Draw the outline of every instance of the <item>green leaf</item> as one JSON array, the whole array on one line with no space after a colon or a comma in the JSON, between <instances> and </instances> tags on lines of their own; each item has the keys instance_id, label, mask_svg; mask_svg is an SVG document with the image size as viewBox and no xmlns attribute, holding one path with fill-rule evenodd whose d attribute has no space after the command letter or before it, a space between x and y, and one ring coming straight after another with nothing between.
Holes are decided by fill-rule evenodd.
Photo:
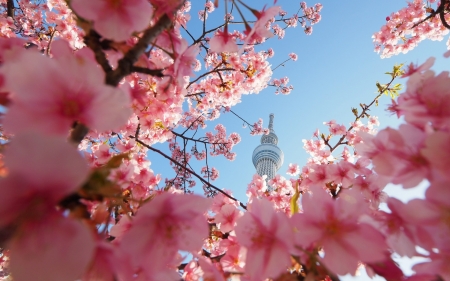
<instances>
[{"instance_id":1,"label":"green leaf","mask_svg":"<svg viewBox=\"0 0 450 281\"><path fill-rule=\"evenodd\" d=\"M400 76L404 74L404 70L402 68L404 64L402 63L403 64L394 65L392 75L393 78Z\"/></svg>"}]
</instances>

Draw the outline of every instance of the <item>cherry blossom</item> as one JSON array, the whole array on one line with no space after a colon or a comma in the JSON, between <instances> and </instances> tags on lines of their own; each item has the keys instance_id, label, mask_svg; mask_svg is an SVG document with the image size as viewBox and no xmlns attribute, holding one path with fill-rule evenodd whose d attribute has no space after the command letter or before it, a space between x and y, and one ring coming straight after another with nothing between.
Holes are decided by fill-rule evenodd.
<instances>
[{"instance_id":1,"label":"cherry blossom","mask_svg":"<svg viewBox=\"0 0 450 281\"><path fill-rule=\"evenodd\" d=\"M396 12L391 13L387 20L386 24L382 26L380 31L377 32L372 36L376 52L381 53L381 57L385 58L402 53L406 53L416 47L418 43L426 39L437 40L442 40L444 35L448 34L448 29L443 25L438 12L436 13L437 7L432 9L430 4L438 2L436 1L429 1L416 0L407 2L407 6ZM450 16L445 13L444 18L449 21Z\"/></svg>"},{"instance_id":2,"label":"cherry blossom","mask_svg":"<svg viewBox=\"0 0 450 281\"><path fill-rule=\"evenodd\" d=\"M123 236L121 240L121 245L122 251L128 254L132 265L145 271L145 275L151 276L152 270L160 270L164 273L170 274L170 266L174 261L175 255L178 250L191 251L198 251L201 247L203 239L207 237L208 233L208 227L204 219L203 214L210 204L208 200L195 195L180 195L164 193L157 196L139 209L139 213L133 218L131 227ZM153 263L153 268L146 267L147 263Z\"/></svg>"},{"instance_id":3,"label":"cherry blossom","mask_svg":"<svg viewBox=\"0 0 450 281\"><path fill-rule=\"evenodd\" d=\"M250 206L248 211L237 221L236 234L238 241L247 248L246 265L246 274L250 280L263 280L264 278L277 276L286 269L290 262L289 252L292 250L293 242L293 234L288 219L284 214L275 212L270 203L264 199L254 200Z\"/></svg>"},{"instance_id":4,"label":"cherry blossom","mask_svg":"<svg viewBox=\"0 0 450 281\"><path fill-rule=\"evenodd\" d=\"M314 132L312 139L303 140L304 148L310 157L304 165L290 164L287 172L292 178L254 175L247 187L248 202L239 202L232 192L213 185L220 173L210 162L210 156L223 156L230 161L236 158L234 147L242 139L238 133L227 134L225 127L218 121L212 131L207 126L239 104L244 94L255 94L272 85L276 94L289 94L293 90L288 77L272 77L272 63L276 52L264 43L274 35L283 38L289 27L300 26L307 35L321 19L322 5L301 3L298 12L292 15L276 6L255 9L242 1L234 1L232 11L226 7L224 22L215 22L219 17L207 17L219 6L219 1L200 3L203 32L198 33L188 24L193 14L190 1L136 0L11 1L3 1L0 6L0 104L5 108L1 115L0 188L1 274L16 280L180 280L224 280L237 277L243 280L298 279L300 268L309 273L306 279L329 280L338 274L354 274L359 265L364 265L370 276L379 275L388 280L414 280L449 279L448 167L449 163L448 72L435 73L431 68L435 60L431 58L421 65L410 64L404 73L391 73L392 78L405 77L407 89L388 108L406 121L398 128L386 128L377 133L378 117L368 114L369 104L361 104L363 115L352 109L356 119L347 125L334 120L324 123L328 133ZM413 0L403 9L388 16L385 25L374 36L375 49L384 57L411 50L423 39L440 40L447 34L448 2ZM390 182L410 189L420 183L429 183L424 197L404 202L388 197L385 190ZM415 275L406 278L391 258L391 253L409 257L421 256L427 259L414 266ZM167 158L175 173L165 178L153 171L150 151ZM252 125L246 121L252 135L270 133L260 120ZM194 194L199 181L210 200ZM299 59L296 54L290 53L285 61ZM165 143L168 149L160 149L158 143ZM379 210L383 201L389 210ZM378 96L371 104L378 104Z\"/></svg>"},{"instance_id":5,"label":"cherry blossom","mask_svg":"<svg viewBox=\"0 0 450 281\"><path fill-rule=\"evenodd\" d=\"M240 213L234 204L227 204L223 206L222 207L220 211L215 217L215 222L220 224L219 229L223 232L229 232L234 229L237 220L240 216L241 214Z\"/></svg>"},{"instance_id":6,"label":"cherry blossom","mask_svg":"<svg viewBox=\"0 0 450 281\"><path fill-rule=\"evenodd\" d=\"M448 86L450 82L450 78L448 72L443 72L436 76L435 76L433 71L427 71L421 75L414 75L407 81L407 89L405 93L398 101L398 107L407 122L422 127L429 123L431 123L434 128L444 128L448 126L450 113L448 110L448 94L449 96Z\"/></svg>"},{"instance_id":7,"label":"cherry blossom","mask_svg":"<svg viewBox=\"0 0 450 281\"><path fill-rule=\"evenodd\" d=\"M339 200L334 201L328 194L321 190L315 190L313 196L305 196L302 200L303 213L294 215L292 219L296 229L296 244L304 248L314 245L323 247L326 256L321 259L329 269L338 274L344 275L348 273L355 274L359 261L368 262L375 262L383 260L384 254L386 247L383 237L376 229L367 224L358 222L359 217L363 214L367 212L367 206L359 199L361 195L356 192L346 190Z\"/></svg>"},{"instance_id":8,"label":"cherry blossom","mask_svg":"<svg viewBox=\"0 0 450 281\"><path fill-rule=\"evenodd\" d=\"M255 12L258 19L253 28L247 27L246 32L247 37L245 42L251 44L255 42L263 42L267 38L274 35L266 28L266 23L272 18L280 12L280 7L275 6L268 9L259 12Z\"/></svg>"},{"instance_id":9,"label":"cherry blossom","mask_svg":"<svg viewBox=\"0 0 450 281\"><path fill-rule=\"evenodd\" d=\"M15 133L32 129L54 134L67 135L74 122L80 122L93 129L101 131L115 129L123 125L130 116L129 99L127 95L119 89L102 84L105 75L92 60L93 55L89 50L78 55L73 55L68 46L61 41L60 43L54 42L54 49L58 51L56 59L49 59L34 51L22 52L9 61L7 57L0 70L5 78L5 88L15 94L4 121L5 130ZM36 77L40 87L26 77Z\"/></svg>"},{"instance_id":10,"label":"cherry blossom","mask_svg":"<svg viewBox=\"0 0 450 281\"><path fill-rule=\"evenodd\" d=\"M56 206L63 197L75 191L87 177L88 171L87 164L74 148L62 138L43 136L38 133L18 134L5 153L5 163L9 170L8 176L1 179L2 194L0 212L0 226L5 227L13 225L15 234L9 245L11 261L10 268L16 280L29 280L35 278L46 280L71 280L79 278L88 265L92 256L94 248L93 236L88 228L77 221L63 216ZM67 251L74 254L61 260ZM67 161L60 161L62 154ZM32 232L32 236L24 234Z\"/></svg>"},{"instance_id":11,"label":"cherry blossom","mask_svg":"<svg viewBox=\"0 0 450 281\"><path fill-rule=\"evenodd\" d=\"M104 37L112 40L121 41L127 40L133 32L144 30L149 24L153 13L153 10L149 2L144 0L92 0L71 0L70 5L78 15L88 20L93 21L93 27Z\"/></svg>"},{"instance_id":12,"label":"cherry blossom","mask_svg":"<svg viewBox=\"0 0 450 281\"><path fill-rule=\"evenodd\" d=\"M219 53L222 52L236 52L238 51L238 47L234 39L231 34L228 33L228 29L226 25L224 31L218 30L216 34L211 38L209 42L210 46L210 51Z\"/></svg>"},{"instance_id":13,"label":"cherry blossom","mask_svg":"<svg viewBox=\"0 0 450 281\"><path fill-rule=\"evenodd\" d=\"M288 169L287 174L292 176L296 176L300 173L300 169L298 165L299 164L291 164L293 163L289 164L289 168Z\"/></svg>"}]
</instances>

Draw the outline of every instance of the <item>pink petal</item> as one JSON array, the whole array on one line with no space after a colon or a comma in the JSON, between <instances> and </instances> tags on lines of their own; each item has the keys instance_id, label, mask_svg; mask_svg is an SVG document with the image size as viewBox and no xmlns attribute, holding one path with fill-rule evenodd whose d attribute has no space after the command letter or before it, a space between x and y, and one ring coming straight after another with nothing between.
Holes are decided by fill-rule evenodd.
<instances>
[{"instance_id":1,"label":"pink petal","mask_svg":"<svg viewBox=\"0 0 450 281\"><path fill-rule=\"evenodd\" d=\"M92 235L87 228L78 222L62 217L57 214L54 214L44 220L25 224L21 229L22 233L14 238L10 245L11 256L10 269L14 280L19 281L39 280L54 281L72 281L80 278L90 262L94 252L94 243Z\"/></svg>"},{"instance_id":2,"label":"pink petal","mask_svg":"<svg viewBox=\"0 0 450 281\"><path fill-rule=\"evenodd\" d=\"M328 269L337 274L342 275L350 274L354 275L358 267L358 259L355 253L344 245L337 241L331 240L324 240L323 247L325 252L325 256L323 259L324 264L326 265Z\"/></svg>"},{"instance_id":3,"label":"pink petal","mask_svg":"<svg viewBox=\"0 0 450 281\"><path fill-rule=\"evenodd\" d=\"M19 175L30 185L29 188L34 188L40 190L50 190L54 193L54 197L58 199L63 196L73 191L80 186L87 177L89 169L86 162L73 146L67 142L65 138L61 137L44 136L38 133L29 132L17 135L11 142L5 153L5 164L9 169L11 174L15 174Z\"/></svg>"}]
</instances>

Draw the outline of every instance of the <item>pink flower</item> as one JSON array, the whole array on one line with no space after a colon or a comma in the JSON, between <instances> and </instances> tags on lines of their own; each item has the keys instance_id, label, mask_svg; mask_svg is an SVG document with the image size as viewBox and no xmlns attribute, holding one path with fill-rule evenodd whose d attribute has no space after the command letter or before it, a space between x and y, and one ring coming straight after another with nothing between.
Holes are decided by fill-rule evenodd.
<instances>
[{"instance_id":1,"label":"pink flower","mask_svg":"<svg viewBox=\"0 0 450 281\"><path fill-rule=\"evenodd\" d=\"M419 275L424 274L425 278L421 280L428 280L436 278L438 276L444 280L450 280L450 267L448 266L450 261L450 251L447 247L447 249L441 250L441 253L437 254L433 252L430 252L430 261L428 262L419 263L413 266L413 270L419 274ZM428 275L432 272L432 276Z\"/></svg>"},{"instance_id":2,"label":"pink flower","mask_svg":"<svg viewBox=\"0 0 450 281\"><path fill-rule=\"evenodd\" d=\"M415 237L416 229L415 225L410 223L414 221L414 215L419 210L423 210L422 204L423 200L413 200L405 204L394 198L389 198L387 202L390 210L390 213L381 212L382 218L383 228L382 230L386 233L387 237L386 241L391 248L401 256L406 256L411 257L416 255L415 245L416 245Z\"/></svg>"},{"instance_id":3,"label":"pink flower","mask_svg":"<svg viewBox=\"0 0 450 281\"><path fill-rule=\"evenodd\" d=\"M76 221L63 216L56 206L65 196L75 191L87 177L88 167L86 162L73 146L66 142L65 138L44 136L37 134L17 134L8 146L5 152L5 163L9 170L8 177L0 179L0 228L11 226L15 226L9 246L11 254L11 262L10 269L15 280L21 281L32 280L47 280L52 281L65 280L69 281L80 278L90 261L94 250L94 244L92 236L87 227ZM63 156L65 161L60 161Z\"/></svg>"},{"instance_id":4,"label":"pink flower","mask_svg":"<svg viewBox=\"0 0 450 281\"><path fill-rule=\"evenodd\" d=\"M82 280L87 281L98 280L111 281L119 279L120 280L129 280L133 274L132 268L130 267L128 262L126 258L123 254L119 252L119 248L111 243L102 241L97 244L95 255L91 264L89 268L83 276Z\"/></svg>"},{"instance_id":5,"label":"pink flower","mask_svg":"<svg viewBox=\"0 0 450 281\"><path fill-rule=\"evenodd\" d=\"M103 164L107 162L111 157L112 155L110 151L110 146L107 144L103 144L101 145L100 145L99 149L94 152L94 155L97 156L97 161L99 164Z\"/></svg>"},{"instance_id":6,"label":"pink flower","mask_svg":"<svg viewBox=\"0 0 450 281\"><path fill-rule=\"evenodd\" d=\"M433 57L429 57L426 62L419 66L415 65L412 62L411 64L407 66L407 70L405 72L401 77L403 78L408 77L416 73L420 73L425 71L431 68L433 65L435 61L435 58Z\"/></svg>"},{"instance_id":7,"label":"pink flower","mask_svg":"<svg viewBox=\"0 0 450 281\"><path fill-rule=\"evenodd\" d=\"M239 210L237 209L235 205L229 204L225 204L227 205L222 206L221 210L215 217L215 222L220 224L219 229L224 233L229 232L233 230L236 223L236 220L239 218L240 214Z\"/></svg>"},{"instance_id":8,"label":"pink flower","mask_svg":"<svg viewBox=\"0 0 450 281\"><path fill-rule=\"evenodd\" d=\"M448 128L450 123L450 78L448 72L443 72L436 76L435 76L433 71L426 71L424 74L411 76L407 83L407 90L398 100L398 104L397 109L403 113L405 118L405 121L412 124L423 128L425 125L431 123L433 127L437 129L442 128Z\"/></svg>"},{"instance_id":9,"label":"pink flower","mask_svg":"<svg viewBox=\"0 0 450 281\"><path fill-rule=\"evenodd\" d=\"M426 200L420 205L424 207L422 209L416 208L420 211L417 217L416 222L426 228L429 234L429 238L433 239L426 239L426 236L421 239L422 242L428 242L429 249L434 248L442 249L447 246L447 250L450 254L450 247L448 247L450 229L450 225L448 220L450 212L450 204L447 199L450 195L450 190L448 187L448 181L440 181L438 182L433 182L426 192ZM431 240L435 240L433 244L430 244Z\"/></svg>"},{"instance_id":10,"label":"pink flower","mask_svg":"<svg viewBox=\"0 0 450 281\"><path fill-rule=\"evenodd\" d=\"M157 15L166 14L170 17L172 17L175 12L184 2L184 0L150 0L150 2L156 10Z\"/></svg>"},{"instance_id":11,"label":"pink flower","mask_svg":"<svg viewBox=\"0 0 450 281\"><path fill-rule=\"evenodd\" d=\"M345 161L340 161L339 163L335 164L328 165L328 173L330 178L337 184L342 184L343 189L344 188L348 188L353 184L354 176L353 164L349 162Z\"/></svg>"},{"instance_id":12,"label":"pink flower","mask_svg":"<svg viewBox=\"0 0 450 281\"><path fill-rule=\"evenodd\" d=\"M292 176L296 176L300 174L300 169L298 165L299 164L294 164L290 163L288 169L287 174Z\"/></svg>"},{"instance_id":13,"label":"pink flower","mask_svg":"<svg viewBox=\"0 0 450 281\"><path fill-rule=\"evenodd\" d=\"M201 276L203 272L201 268L199 266L197 261L193 260L187 264L184 268L182 278L183 276L183 280L188 281L200 281Z\"/></svg>"},{"instance_id":14,"label":"pink flower","mask_svg":"<svg viewBox=\"0 0 450 281\"><path fill-rule=\"evenodd\" d=\"M282 213L275 212L270 202L265 199L255 199L249 206L248 211L238 220L236 228L236 234L238 242L247 248L246 267L245 274L249 276L249 280L256 281L263 280L269 277L276 277L281 273L286 270L290 263L290 255L293 245L293 233L286 215Z\"/></svg>"},{"instance_id":15,"label":"pink flower","mask_svg":"<svg viewBox=\"0 0 450 281\"><path fill-rule=\"evenodd\" d=\"M65 138L44 136L36 133L28 133L24 134L18 134L11 142L5 152L4 157L5 166L9 169L9 175L5 178L0 178L1 184L2 196L0 196L0 226L5 226L13 221L24 213L32 216L34 215L27 211L27 204L37 204L36 207L43 205L52 207L56 204L65 196L73 192L81 185L88 175L88 168L87 164L80 154L70 144L66 142ZM61 161L61 156L64 156L64 161Z\"/></svg>"},{"instance_id":16,"label":"pink flower","mask_svg":"<svg viewBox=\"0 0 450 281\"><path fill-rule=\"evenodd\" d=\"M104 73L92 59L92 52L86 49L77 56L72 54L72 52L64 41L60 40L52 43L52 49L56 52L55 59L50 59L37 52L23 52L12 61L7 60L0 70L5 76L5 87L13 93L12 103L4 119L5 130L14 133L33 129L43 132L62 135L66 136L74 122L78 121L95 130L102 131L116 129L125 124L131 113L129 106L129 97L119 89L104 85Z\"/></svg>"},{"instance_id":17,"label":"pink flower","mask_svg":"<svg viewBox=\"0 0 450 281\"><path fill-rule=\"evenodd\" d=\"M298 58L297 54L293 53L290 53L289 56L293 61L296 61Z\"/></svg>"},{"instance_id":18,"label":"pink flower","mask_svg":"<svg viewBox=\"0 0 450 281\"><path fill-rule=\"evenodd\" d=\"M381 175L391 178L392 182L396 184L403 184L405 188L410 188L416 186L425 178L430 175L429 164L426 158L420 153L424 145L424 141L426 137L425 133L417 127L407 124L402 124L398 130L387 128L379 132L375 137L368 134L361 133L364 139L364 143L356 145L357 151L362 155L373 160L374 171Z\"/></svg>"},{"instance_id":19,"label":"pink flower","mask_svg":"<svg viewBox=\"0 0 450 281\"><path fill-rule=\"evenodd\" d=\"M194 76L193 71L192 73L193 66L196 62L196 57L199 52L199 48L197 45L189 46L188 45L187 41L183 39L180 43L176 50L177 56L173 65L175 77L177 77L180 84L184 82L184 76Z\"/></svg>"},{"instance_id":20,"label":"pink flower","mask_svg":"<svg viewBox=\"0 0 450 281\"><path fill-rule=\"evenodd\" d=\"M94 243L92 235L87 227L76 221L64 217L54 211L51 213L47 213L44 217L37 221L28 221L21 225L16 236L10 242L9 247L11 260L10 265L11 273L15 280L20 281L38 280L57 281L69 281L78 280L86 269L90 262L94 252Z\"/></svg>"},{"instance_id":21,"label":"pink flower","mask_svg":"<svg viewBox=\"0 0 450 281\"><path fill-rule=\"evenodd\" d=\"M226 253L220 261L220 262L222 266L225 271L236 271L234 272L244 271L245 263L246 252L246 248L241 246L236 243L237 244L227 245L226 249L227 249ZM221 242L230 240L230 237L235 239L235 237L230 235L227 240L222 240Z\"/></svg>"},{"instance_id":22,"label":"pink flower","mask_svg":"<svg viewBox=\"0 0 450 281\"><path fill-rule=\"evenodd\" d=\"M224 30L225 31L218 30L216 34L210 39L209 43L211 52L221 53L222 52L236 52L238 51L238 47L232 35L228 33L228 30L226 26Z\"/></svg>"},{"instance_id":23,"label":"pink flower","mask_svg":"<svg viewBox=\"0 0 450 281\"><path fill-rule=\"evenodd\" d=\"M173 262L178 250L189 251L197 251L201 249L204 240L208 235L208 225L203 214L205 213L210 204L210 200L194 195L181 195L166 193L162 193L140 208L138 214L133 218L131 228L122 236L121 245L123 252L129 255L132 265L136 267L142 267L146 274L150 274L156 271L167 272L167 265ZM148 263L152 263L152 267L147 269Z\"/></svg>"},{"instance_id":24,"label":"pink flower","mask_svg":"<svg viewBox=\"0 0 450 281\"><path fill-rule=\"evenodd\" d=\"M225 278L224 278L222 273L218 270L214 263L211 262L211 260L206 258L202 256L198 256L198 261L199 265L203 271L203 280L220 281L225 281Z\"/></svg>"},{"instance_id":25,"label":"pink flower","mask_svg":"<svg viewBox=\"0 0 450 281\"><path fill-rule=\"evenodd\" d=\"M272 32L270 32L266 26L267 22L277 15L281 9L279 6L275 6L260 12L255 12L258 19L254 25L254 27L250 29L248 25L244 32L247 36L245 40L246 44L252 44L256 42L263 42L267 38L273 36Z\"/></svg>"},{"instance_id":26,"label":"pink flower","mask_svg":"<svg viewBox=\"0 0 450 281\"><path fill-rule=\"evenodd\" d=\"M438 171L444 177L450 179L449 171L450 163L450 151L449 147L450 139L450 134L446 132L435 132L428 136L425 142L425 147L421 150L421 154L427 159L431 166L433 168Z\"/></svg>"},{"instance_id":27,"label":"pink flower","mask_svg":"<svg viewBox=\"0 0 450 281\"><path fill-rule=\"evenodd\" d=\"M267 191L267 184L266 180L267 176L266 175L262 176L255 174L252 179L251 183L249 183L247 189L247 193L246 193L250 200L255 197L257 198L259 195Z\"/></svg>"},{"instance_id":28,"label":"pink flower","mask_svg":"<svg viewBox=\"0 0 450 281\"><path fill-rule=\"evenodd\" d=\"M133 32L141 31L148 26L152 17L153 11L152 7L148 1L144 0L71 0L70 5L71 7L77 14L86 19L94 22L93 28L106 38L116 41L124 41L128 39Z\"/></svg>"},{"instance_id":29,"label":"pink flower","mask_svg":"<svg viewBox=\"0 0 450 281\"><path fill-rule=\"evenodd\" d=\"M324 257L320 258L327 267L336 274L343 275L348 273L355 274L359 261L368 262L375 262L384 260L384 252L387 248L382 235L370 225L358 222L360 216L367 212L367 206L359 193L353 190L346 190L341 193L338 200L333 200L327 193L319 189L315 189L313 196L303 196L302 201L303 213L293 215L292 220L297 230L296 235L296 244L306 249L311 246L321 246L325 253Z\"/></svg>"},{"instance_id":30,"label":"pink flower","mask_svg":"<svg viewBox=\"0 0 450 281\"><path fill-rule=\"evenodd\" d=\"M336 124L332 124L329 126L329 130L331 134L336 135L345 135L347 131L346 127L343 125Z\"/></svg>"},{"instance_id":31,"label":"pink flower","mask_svg":"<svg viewBox=\"0 0 450 281\"><path fill-rule=\"evenodd\" d=\"M327 168L327 165L314 164L310 166L313 170L309 175L308 177L314 185L318 185L322 186L329 182L333 180L330 177L329 172Z\"/></svg>"}]
</instances>

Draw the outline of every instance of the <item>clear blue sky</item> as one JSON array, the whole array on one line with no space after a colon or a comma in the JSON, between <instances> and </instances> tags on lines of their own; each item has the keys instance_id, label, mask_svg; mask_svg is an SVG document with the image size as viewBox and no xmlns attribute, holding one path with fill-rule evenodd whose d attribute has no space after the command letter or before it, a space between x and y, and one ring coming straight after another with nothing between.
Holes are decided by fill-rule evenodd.
<instances>
[{"instance_id":1,"label":"clear blue sky","mask_svg":"<svg viewBox=\"0 0 450 281\"><path fill-rule=\"evenodd\" d=\"M358 107L358 103L369 103L376 95L376 82L384 83L389 81L389 77L383 73L391 70L393 65L399 63L423 63L430 55L438 58L433 70L440 71L444 70L444 64L448 62L441 56L446 50L445 40L440 42L424 41L413 51L386 59L382 59L373 51L372 34L380 29L388 15L406 5L406 1L400 0L359 1L353 0L339 1L333 0L323 0L322 21L314 27L312 36L306 36L300 27L288 29L283 40L272 38L264 45L265 49L271 47L275 50L275 55L270 61L274 67L287 58L289 52L294 52L299 56L298 61L288 63L274 72L274 77L278 78L288 76L294 88L291 94L286 96L274 94L274 88L269 87L257 95L244 96L242 102L231 109L251 123L262 117L267 127L269 113L275 113L274 128L279 138L279 147L284 151L285 161L279 172L284 177L289 163L297 163L301 166L305 164L308 156L303 149L302 139L309 139L317 127L322 131L327 130L321 123L334 119L339 123L347 125L353 120L352 107ZM231 189L238 199L246 202L245 190L255 171L251 159L253 150L259 144L260 136L253 137L249 135L249 130L242 127L242 122L230 113L222 115L218 122L226 125L227 133L238 132L243 140L234 149L238 156L232 163L222 157L209 158L210 165L220 169L220 178L213 183L220 188ZM390 99L385 96L380 100L380 106L370 112L379 117L381 128L388 126L397 127L401 121L385 112L386 105L390 103ZM151 168L165 176L172 173L166 160L149 151L149 158L152 162ZM200 22L196 14L201 8L203 1L193 1L192 19L188 24L189 29L199 28ZM280 0L276 3L286 11L297 11L300 1ZM270 7L274 1L246 1L252 7L259 9L267 2ZM209 17L223 17L223 5ZM217 121L208 125L207 130L212 131ZM309 7L317 2L306 1ZM393 191L398 197L403 194ZM398 83L406 83L403 79ZM205 164L199 163L198 168ZM365 280L361 277L357 280Z\"/></svg>"}]
</instances>

